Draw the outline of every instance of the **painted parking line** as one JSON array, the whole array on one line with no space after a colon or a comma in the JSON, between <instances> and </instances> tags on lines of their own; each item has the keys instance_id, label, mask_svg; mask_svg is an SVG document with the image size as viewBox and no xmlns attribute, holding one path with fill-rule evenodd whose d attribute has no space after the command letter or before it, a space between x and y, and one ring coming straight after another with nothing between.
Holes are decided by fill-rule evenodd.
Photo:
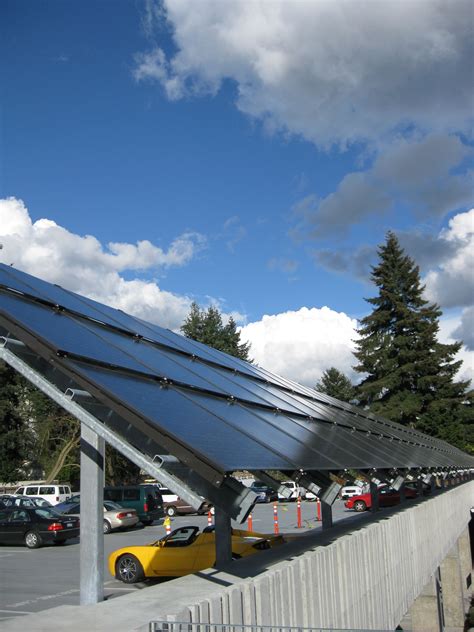
<instances>
[{"instance_id":1,"label":"painted parking line","mask_svg":"<svg viewBox=\"0 0 474 632\"><path fill-rule=\"evenodd\" d=\"M52 600L61 597L79 593L79 589L71 589L69 590L60 592L55 594L49 595L45 595L32 599L26 600L19 602L11 604L5 604L7 608L15 608L32 604L35 604L42 601Z\"/></svg>"}]
</instances>

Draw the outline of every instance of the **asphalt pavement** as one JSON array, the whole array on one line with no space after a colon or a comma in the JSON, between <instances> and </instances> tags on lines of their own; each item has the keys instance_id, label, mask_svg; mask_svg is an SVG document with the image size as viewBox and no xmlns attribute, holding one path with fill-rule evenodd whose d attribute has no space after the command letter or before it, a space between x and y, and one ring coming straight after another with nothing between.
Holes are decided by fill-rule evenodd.
<instances>
[{"instance_id":1,"label":"asphalt pavement","mask_svg":"<svg viewBox=\"0 0 474 632\"><path fill-rule=\"evenodd\" d=\"M0 546L0 631L2 620L18 617L21 631L20 618L24 615L62 605L79 605L80 579L79 574L80 546L79 539L68 541L63 547L49 546L29 551L25 546ZM165 535L165 529L161 524L143 528L139 527L123 532L113 532L104 537L105 559L105 573L104 584L105 598L110 599L135 590L145 590L150 582L145 582L128 586L114 579L109 573L107 567L107 557L112 551L125 546L151 543ZM322 528L317 519L317 506L315 502L301 502L302 527L298 528L296 503L278 503L279 533L303 534L309 530ZM273 533L274 527L273 504L258 504L253 513L253 530L265 533ZM187 515L174 517L171 525L172 529L187 525L194 525L204 528L208 523L208 516ZM334 522L342 520L356 520L362 515L345 509L342 501L336 501L333 507L333 516ZM247 527L233 522L233 526L241 529Z\"/></svg>"}]
</instances>

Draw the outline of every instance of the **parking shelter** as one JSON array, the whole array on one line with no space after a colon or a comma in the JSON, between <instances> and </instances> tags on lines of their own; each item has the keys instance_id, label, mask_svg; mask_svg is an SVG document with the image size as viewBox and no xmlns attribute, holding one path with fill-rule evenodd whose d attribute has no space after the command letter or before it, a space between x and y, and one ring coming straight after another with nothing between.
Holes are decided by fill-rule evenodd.
<instances>
[{"instance_id":1,"label":"parking shelter","mask_svg":"<svg viewBox=\"0 0 474 632\"><path fill-rule=\"evenodd\" d=\"M102 506L104 441L110 444L197 509L205 496L216 506L216 558L218 566L230 562L230 519L244 522L255 502L256 495L232 476L235 471L246 470L284 495L288 492L272 474L277 471L317 494L322 503L324 525L331 525L331 506L348 476L347 470L358 470L368 481L393 480L401 488L406 478L451 477L466 481L474 464L473 458L447 443L335 399L175 333L6 266L0 264L0 357L81 421L81 509L83 513L81 545L81 603L101 601L103 578Z\"/></svg>"}]
</instances>

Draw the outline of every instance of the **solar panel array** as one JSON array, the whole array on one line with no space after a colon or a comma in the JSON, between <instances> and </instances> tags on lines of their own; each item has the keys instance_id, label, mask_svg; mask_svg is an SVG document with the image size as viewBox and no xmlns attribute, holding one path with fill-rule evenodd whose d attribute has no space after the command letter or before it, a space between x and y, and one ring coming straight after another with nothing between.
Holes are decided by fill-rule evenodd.
<instances>
[{"instance_id":1,"label":"solar panel array","mask_svg":"<svg viewBox=\"0 0 474 632\"><path fill-rule=\"evenodd\" d=\"M243 361L175 333L26 274L7 266L0 265L0 325L45 359L54 361L56 365L118 414L127 414L127 419L143 432L163 439L163 443L179 458L187 455L224 473L239 470L325 470L422 467L474 467L474 458L446 443L382 418L273 374L260 367Z\"/></svg>"}]
</instances>

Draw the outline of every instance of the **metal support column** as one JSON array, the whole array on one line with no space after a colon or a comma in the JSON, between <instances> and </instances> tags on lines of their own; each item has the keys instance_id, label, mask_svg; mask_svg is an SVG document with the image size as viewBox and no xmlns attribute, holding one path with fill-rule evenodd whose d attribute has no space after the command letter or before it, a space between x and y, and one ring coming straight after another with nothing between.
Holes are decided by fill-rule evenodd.
<instances>
[{"instance_id":1,"label":"metal support column","mask_svg":"<svg viewBox=\"0 0 474 632\"><path fill-rule=\"evenodd\" d=\"M402 504L406 502L406 492L405 483L403 482L400 487L399 489L400 499L400 503Z\"/></svg>"},{"instance_id":2,"label":"metal support column","mask_svg":"<svg viewBox=\"0 0 474 632\"><path fill-rule=\"evenodd\" d=\"M104 440L85 424L81 422L81 470L80 474L81 488L80 517L80 601L81 605L93 604L103 600L104 564L103 507L104 469Z\"/></svg>"},{"instance_id":3,"label":"metal support column","mask_svg":"<svg viewBox=\"0 0 474 632\"><path fill-rule=\"evenodd\" d=\"M417 481L417 493L419 498L422 498L423 496L424 488L424 484L422 478L418 478Z\"/></svg>"},{"instance_id":4,"label":"metal support column","mask_svg":"<svg viewBox=\"0 0 474 632\"><path fill-rule=\"evenodd\" d=\"M379 497L378 486L375 482L370 482L371 505L371 511L376 513L379 509Z\"/></svg>"},{"instance_id":5,"label":"metal support column","mask_svg":"<svg viewBox=\"0 0 474 632\"><path fill-rule=\"evenodd\" d=\"M220 509L216 507L215 510L215 528L216 568L219 569L228 564L232 561L231 520L230 516Z\"/></svg>"},{"instance_id":6,"label":"metal support column","mask_svg":"<svg viewBox=\"0 0 474 632\"><path fill-rule=\"evenodd\" d=\"M322 528L323 530L331 528L333 526L332 505L325 502L321 500L321 508Z\"/></svg>"}]
</instances>

